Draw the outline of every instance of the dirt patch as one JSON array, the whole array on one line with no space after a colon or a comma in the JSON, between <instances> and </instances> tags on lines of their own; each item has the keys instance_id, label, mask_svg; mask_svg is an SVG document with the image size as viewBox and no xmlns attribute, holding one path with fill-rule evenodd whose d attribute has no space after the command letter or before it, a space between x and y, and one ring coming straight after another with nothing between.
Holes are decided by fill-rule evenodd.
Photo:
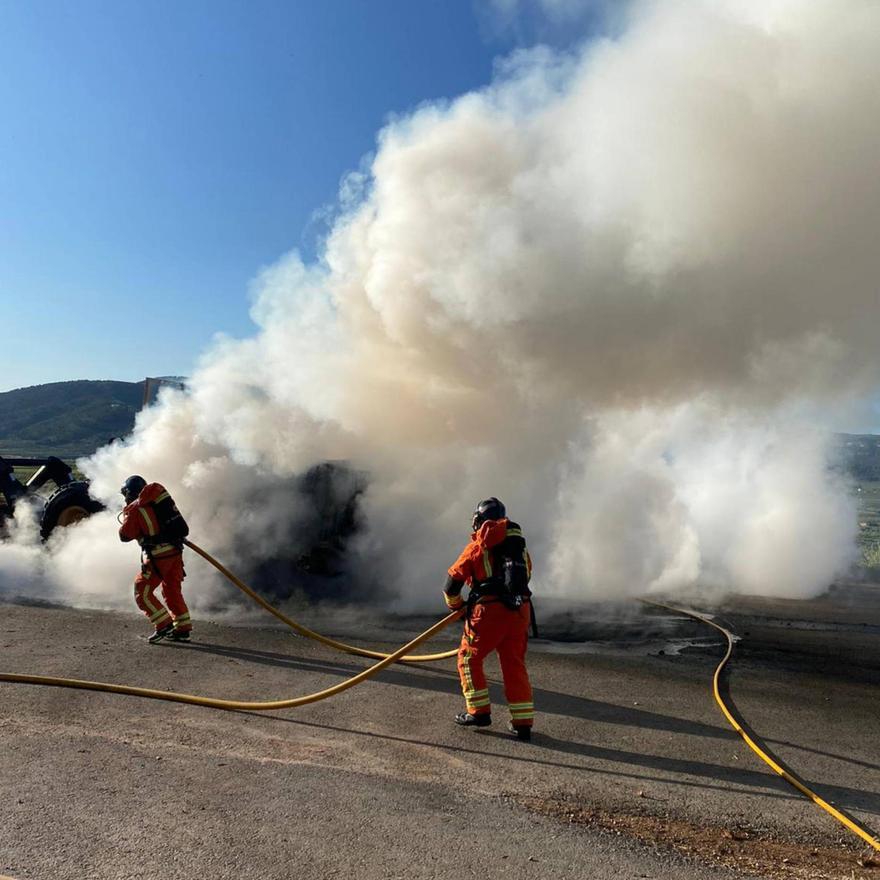
<instances>
[{"instance_id":1,"label":"dirt patch","mask_svg":"<svg viewBox=\"0 0 880 880\"><path fill-rule=\"evenodd\" d=\"M668 849L701 862L775 880L779 878L813 880L880 880L880 853L846 843L836 847L814 846L784 841L741 822L732 827L698 826L678 819L642 814L614 812L564 799L551 799L535 797L514 797L514 801L530 810L563 822L632 838L654 848Z\"/></svg>"}]
</instances>

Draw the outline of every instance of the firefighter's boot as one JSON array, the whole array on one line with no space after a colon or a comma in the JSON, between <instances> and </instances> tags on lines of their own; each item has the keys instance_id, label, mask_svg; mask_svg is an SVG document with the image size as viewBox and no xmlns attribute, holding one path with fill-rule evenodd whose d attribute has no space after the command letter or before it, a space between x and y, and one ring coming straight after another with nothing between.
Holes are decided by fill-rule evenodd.
<instances>
[{"instance_id":1,"label":"firefighter's boot","mask_svg":"<svg viewBox=\"0 0 880 880\"><path fill-rule=\"evenodd\" d=\"M173 633L174 628L171 623L156 630L152 635L148 637L148 642L151 644L155 644L169 636Z\"/></svg>"},{"instance_id":2,"label":"firefighter's boot","mask_svg":"<svg viewBox=\"0 0 880 880\"><path fill-rule=\"evenodd\" d=\"M471 714L467 712L463 712L456 715L454 719L456 724L467 727L483 727L491 725L491 714L487 713L479 714Z\"/></svg>"},{"instance_id":3,"label":"firefighter's boot","mask_svg":"<svg viewBox=\"0 0 880 880\"><path fill-rule=\"evenodd\" d=\"M531 741L531 726L519 725L514 725L511 721L508 724L508 731L522 741Z\"/></svg>"}]
</instances>

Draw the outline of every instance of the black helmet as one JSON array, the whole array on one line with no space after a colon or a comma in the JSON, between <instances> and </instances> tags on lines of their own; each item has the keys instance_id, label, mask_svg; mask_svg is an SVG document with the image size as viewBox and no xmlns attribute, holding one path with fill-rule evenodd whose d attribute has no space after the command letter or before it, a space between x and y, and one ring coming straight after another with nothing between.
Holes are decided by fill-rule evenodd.
<instances>
[{"instance_id":1,"label":"black helmet","mask_svg":"<svg viewBox=\"0 0 880 880\"><path fill-rule=\"evenodd\" d=\"M126 503L129 504L136 500L146 485L144 478L138 475L133 475L127 478L120 490Z\"/></svg>"},{"instance_id":2,"label":"black helmet","mask_svg":"<svg viewBox=\"0 0 880 880\"><path fill-rule=\"evenodd\" d=\"M476 532L485 521L502 519L506 517L506 510L504 505L498 498L492 497L479 502L473 513L472 527Z\"/></svg>"}]
</instances>

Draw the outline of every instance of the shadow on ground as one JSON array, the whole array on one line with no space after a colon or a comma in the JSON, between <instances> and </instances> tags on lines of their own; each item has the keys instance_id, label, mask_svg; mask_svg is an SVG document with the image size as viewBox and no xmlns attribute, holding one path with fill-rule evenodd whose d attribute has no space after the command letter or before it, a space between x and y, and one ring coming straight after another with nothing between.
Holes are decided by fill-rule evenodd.
<instances>
[{"instance_id":1,"label":"shadow on ground","mask_svg":"<svg viewBox=\"0 0 880 880\"><path fill-rule=\"evenodd\" d=\"M277 721L380 739L451 750L457 753L482 755L575 771L670 783L668 778L568 763L547 758L547 752L605 762L610 762L692 778L674 780L675 784L688 787L745 792L761 789L762 796L786 799L801 798L782 779L768 772L611 748L580 742L560 740L537 730L530 744L516 744L523 751L513 754L488 748L478 749L319 724L269 715ZM736 741L740 738L734 731L718 726L559 692L536 688L533 693L539 712L592 721L693 736ZM349 663L320 661L260 650L234 648L201 642L169 648L201 651L264 665L351 677L365 668ZM447 694L458 692L458 678L455 672L424 667L398 667L378 672L375 681ZM808 783L832 803L880 816L880 793L841 786ZM504 734L485 729L478 731L462 731L463 736L480 736L487 745L496 739L510 739ZM871 767L875 765L788 742L785 745ZM505 704L499 682L490 682L492 700L499 705ZM714 782L695 782L693 777L706 779Z\"/></svg>"}]
</instances>

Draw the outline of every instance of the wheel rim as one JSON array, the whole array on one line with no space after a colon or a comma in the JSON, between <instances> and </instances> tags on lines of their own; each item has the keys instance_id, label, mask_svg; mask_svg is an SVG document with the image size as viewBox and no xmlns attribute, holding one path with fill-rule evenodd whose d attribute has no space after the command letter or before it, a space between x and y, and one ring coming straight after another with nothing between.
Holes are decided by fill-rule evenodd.
<instances>
[{"instance_id":1,"label":"wheel rim","mask_svg":"<svg viewBox=\"0 0 880 880\"><path fill-rule=\"evenodd\" d=\"M65 527L89 517L89 513L84 507L78 506L70 506L60 513L56 524L61 527Z\"/></svg>"}]
</instances>

